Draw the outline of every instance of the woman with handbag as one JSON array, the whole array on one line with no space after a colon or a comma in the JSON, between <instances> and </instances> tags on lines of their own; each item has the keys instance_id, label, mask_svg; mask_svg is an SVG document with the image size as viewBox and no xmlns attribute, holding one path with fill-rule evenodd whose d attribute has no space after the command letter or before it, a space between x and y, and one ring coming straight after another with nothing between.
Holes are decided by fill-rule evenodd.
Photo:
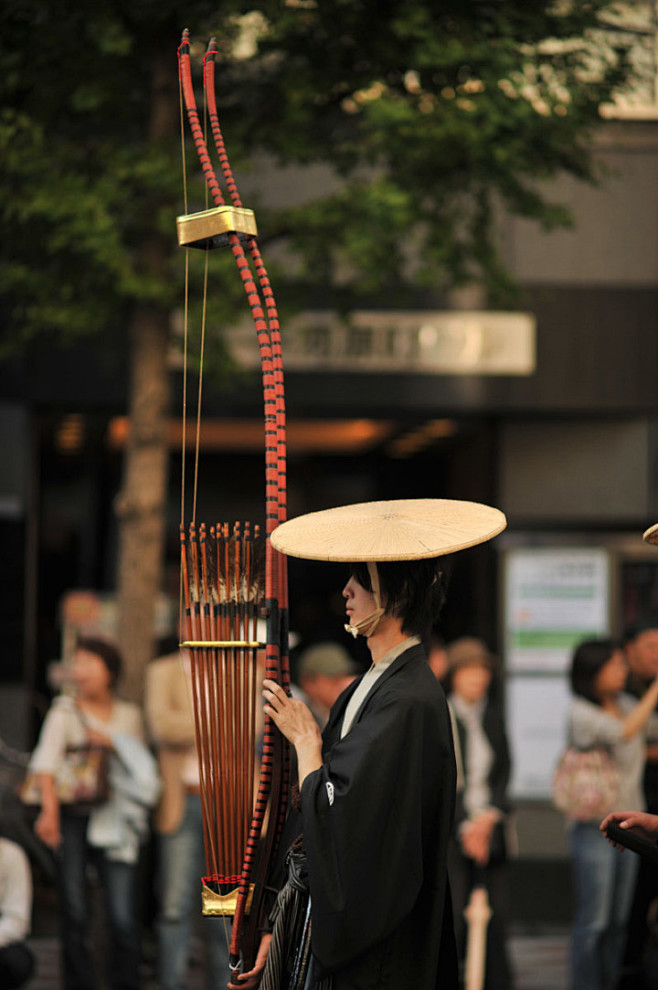
<instances>
[{"instance_id":1,"label":"woman with handbag","mask_svg":"<svg viewBox=\"0 0 658 990\"><path fill-rule=\"evenodd\" d=\"M107 950L108 986L113 990L137 990L139 982L140 941L136 907L137 862L140 842L148 826L148 811L158 797L159 785L156 762L143 742L144 732L140 707L116 698L115 687L121 671L121 658L113 646L101 640L81 638L75 652L72 674L76 695L56 697L46 717L30 765L41 790L41 811L35 823L35 833L55 852L61 928L63 981L64 990L93 990L98 986L89 944L88 865L93 864L97 872L105 906L110 935ZM97 759L99 748L107 760L83 766L85 750ZM79 784L71 784L70 770L73 759ZM107 763L108 789L103 790L103 763ZM99 780L94 779L100 766Z\"/></svg>"},{"instance_id":2,"label":"woman with handbag","mask_svg":"<svg viewBox=\"0 0 658 990\"><path fill-rule=\"evenodd\" d=\"M579 751L607 750L618 775L618 790L607 808L596 810L591 820L577 820L577 808L572 817L570 841L573 879L574 905L571 952L571 976L573 990L605 990L614 986L622 958L637 868L637 857L620 857L600 838L599 819L617 806L643 808L642 775L645 757L644 728L658 701L658 676L639 701L623 693L627 672L623 651L615 641L607 639L582 642L574 653L570 674L571 688L574 696L569 715L569 745Z\"/></svg>"},{"instance_id":3,"label":"woman with handbag","mask_svg":"<svg viewBox=\"0 0 658 990\"><path fill-rule=\"evenodd\" d=\"M511 764L502 708L496 695L497 662L483 641L470 637L461 637L447 646L448 671L445 680L448 697L455 719L455 726L464 775L464 786L458 793L455 821L455 837L449 851L448 863L459 956L464 958L466 943L464 913L474 886L485 885L492 913L487 927L485 961L485 990L512 990L514 983L506 945L506 921L508 913L506 825L510 808L507 793Z\"/></svg>"}]
</instances>

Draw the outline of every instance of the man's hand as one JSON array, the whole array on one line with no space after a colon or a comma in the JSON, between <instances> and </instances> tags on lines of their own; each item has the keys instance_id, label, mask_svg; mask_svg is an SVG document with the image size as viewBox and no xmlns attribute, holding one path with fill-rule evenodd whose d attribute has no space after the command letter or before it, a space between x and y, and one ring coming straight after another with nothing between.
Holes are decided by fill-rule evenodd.
<instances>
[{"instance_id":1,"label":"man's hand","mask_svg":"<svg viewBox=\"0 0 658 990\"><path fill-rule=\"evenodd\" d=\"M263 686L264 710L272 719L281 732L295 748L297 756L299 785L300 789L307 776L322 766L322 737L318 726L308 706L297 699L289 697L281 686L271 679L264 679Z\"/></svg>"},{"instance_id":2,"label":"man's hand","mask_svg":"<svg viewBox=\"0 0 658 990\"><path fill-rule=\"evenodd\" d=\"M463 852L468 857L474 860L477 864L482 866L486 865L489 859L491 838L494 827L498 819L496 813L485 812L466 822L460 830L460 840Z\"/></svg>"},{"instance_id":3,"label":"man's hand","mask_svg":"<svg viewBox=\"0 0 658 990\"><path fill-rule=\"evenodd\" d=\"M60 844L61 840L59 807L50 807L43 807L34 825L34 830L39 839L46 845L55 850Z\"/></svg>"},{"instance_id":4,"label":"man's hand","mask_svg":"<svg viewBox=\"0 0 658 990\"><path fill-rule=\"evenodd\" d=\"M264 934L262 937L254 966L250 971L237 975L235 982L228 982L229 990L250 990L257 987L260 981L266 962L270 944L272 938L272 934Z\"/></svg>"},{"instance_id":5,"label":"man's hand","mask_svg":"<svg viewBox=\"0 0 658 990\"><path fill-rule=\"evenodd\" d=\"M624 829L630 829L641 838L651 842L658 842L658 815L635 811L624 811L610 813L600 824L600 829L604 834L609 824L614 822ZM609 840L614 847L623 850L623 846Z\"/></svg>"},{"instance_id":6,"label":"man's hand","mask_svg":"<svg viewBox=\"0 0 658 990\"><path fill-rule=\"evenodd\" d=\"M320 740L320 734L318 726L308 706L300 700L288 696L282 687L272 680L264 679L263 686L264 710L273 720L279 729L292 745L296 747L306 739Z\"/></svg>"}]
</instances>

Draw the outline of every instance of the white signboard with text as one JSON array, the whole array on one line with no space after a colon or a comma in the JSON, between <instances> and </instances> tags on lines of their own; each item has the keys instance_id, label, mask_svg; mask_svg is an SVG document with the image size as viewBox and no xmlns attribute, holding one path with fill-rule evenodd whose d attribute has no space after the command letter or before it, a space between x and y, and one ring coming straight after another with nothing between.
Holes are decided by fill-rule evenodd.
<instances>
[{"instance_id":1,"label":"white signboard with text","mask_svg":"<svg viewBox=\"0 0 658 990\"><path fill-rule=\"evenodd\" d=\"M511 791L515 798L545 800L550 797L552 777L557 760L566 743L567 714L571 698L568 675L574 647L582 640L610 635L610 562L608 552L603 548L510 548L505 560L505 647L507 724L513 763Z\"/></svg>"},{"instance_id":2,"label":"white signboard with text","mask_svg":"<svg viewBox=\"0 0 658 990\"><path fill-rule=\"evenodd\" d=\"M506 559L505 588L505 652L507 672L559 672L567 670L574 646L584 639L608 635L609 629L610 565L607 551L597 548L573 548L545 549L510 549Z\"/></svg>"}]
</instances>

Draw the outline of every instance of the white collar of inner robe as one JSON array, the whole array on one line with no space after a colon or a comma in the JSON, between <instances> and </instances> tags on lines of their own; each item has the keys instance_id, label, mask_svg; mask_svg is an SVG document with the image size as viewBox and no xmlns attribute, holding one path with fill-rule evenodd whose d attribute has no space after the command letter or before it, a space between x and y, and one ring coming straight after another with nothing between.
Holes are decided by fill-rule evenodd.
<instances>
[{"instance_id":1,"label":"white collar of inner robe","mask_svg":"<svg viewBox=\"0 0 658 990\"><path fill-rule=\"evenodd\" d=\"M413 646L420 644L421 640L416 636L410 636L399 643L384 655L378 663L373 663L370 669L365 673L350 699L345 711L340 737L343 738L350 730L358 711L378 679L391 664L404 652Z\"/></svg>"}]
</instances>

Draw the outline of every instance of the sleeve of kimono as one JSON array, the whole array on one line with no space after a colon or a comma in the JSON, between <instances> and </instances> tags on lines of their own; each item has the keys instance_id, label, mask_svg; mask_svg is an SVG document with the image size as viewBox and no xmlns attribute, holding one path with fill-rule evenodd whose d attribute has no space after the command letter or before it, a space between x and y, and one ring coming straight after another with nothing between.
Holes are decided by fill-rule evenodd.
<instances>
[{"instance_id":1,"label":"sleeve of kimono","mask_svg":"<svg viewBox=\"0 0 658 990\"><path fill-rule=\"evenodd\" d=\"M333 970L347 964L395 929L415 905L423 879L423 850L428 842L442 842L440 831L449 832L452 822L454 778L454 760L446 705L432 700L401 698L396 691L383 691L349 733L330 750L322 767L307 777L302 788L302 810L304 841L309 863L313 926L313 950L320 963ZM443 779L446 793L440 822L432 821L430 830L423 818L423 804L438 806L435 791ZM431 779L423 779L423 766L432 765Z\"/></svg>"}]
</instances>

